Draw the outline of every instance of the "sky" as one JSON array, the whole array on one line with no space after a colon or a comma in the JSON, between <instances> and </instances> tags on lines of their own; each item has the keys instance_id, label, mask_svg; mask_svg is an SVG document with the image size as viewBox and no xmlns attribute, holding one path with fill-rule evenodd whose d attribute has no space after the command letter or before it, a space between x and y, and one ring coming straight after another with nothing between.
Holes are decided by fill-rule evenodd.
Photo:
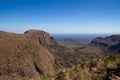
<instances>
[{"instance_id":1,"label":"sky","mask_svg":"<svg viewBox=\"0 0 120 80\"><path fill-rule=\"evenodd\" d=\"M27 30L31 29L35 29L42 30L46 31L50 33L93 33L105 33L120 34L120 0L0 0L0 30L8 31L9 32L22 33Z\"/></svg>"}]
</instances>

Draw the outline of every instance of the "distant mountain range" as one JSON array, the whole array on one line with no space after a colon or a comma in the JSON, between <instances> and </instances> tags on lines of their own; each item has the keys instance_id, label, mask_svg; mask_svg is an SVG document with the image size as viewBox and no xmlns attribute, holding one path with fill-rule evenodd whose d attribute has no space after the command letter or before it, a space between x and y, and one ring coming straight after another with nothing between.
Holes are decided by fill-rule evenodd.
<instances>
[{"instance_id":1,"label":"distant mountain range","mask_svg":"<svg viewBox=\"0 0 120 80\"><path fill-rule=\"evenodd\" d=\"M77 33L79 34L51 34L51 36L53 36L56 40L60 41L66 38L71 38L77 40L86 41L90 42L92 40L97 37L105 37L111 35L109 34L83 34Z\"/></svg>"},{"instance_id":2,"label":"distant mountain range","mask_svg":"<svg viewBox=\"0 0 120 80\"><path fill-rule=\"evenodd\" d=\"M98 46L103 47L103 48L108 50L109 52L109 50L113 52L114 53L120 53L120 35L110 35L112 36L108 36L104 38L100 37L95 38L97 39L92 40L90 44L94 46Z\"/></svg>"}]
</instances>

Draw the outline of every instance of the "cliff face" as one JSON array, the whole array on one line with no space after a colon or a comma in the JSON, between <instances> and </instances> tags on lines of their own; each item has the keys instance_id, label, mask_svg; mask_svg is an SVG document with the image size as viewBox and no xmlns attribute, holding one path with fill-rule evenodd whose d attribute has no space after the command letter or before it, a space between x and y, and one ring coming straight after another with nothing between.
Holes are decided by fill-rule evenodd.
<instances>
[{"instance_id":1,"label":"cliff face","mask_svg":"<svg viewBox=\"0 0 120 80\"><path fill-rule=\"evenodd\" d=\"M34 78L32 79L37 80L39 80L40 76L40 75L51 74L51 75L54 74L54 70L53 66L54 62L54 58L52 54L45 48L40 44L38 44L36 40L43 41L39 39L38 39L40 35L35 35L31 34L30 33L28 37L27 34L21 34L21 35L9 33L1 31L0 32L0 79L7 80L15 80L13 79L21 80L23 78L27 80ZM35 36L36 36L33 40L28 38L30 35ZM43 38L45 42L46 40L48 45L49 44L49 40L48 42L46 38L45 39ZM41 36L45 37L43 32L41 35ZM37 33L36 31L35 33ZM33 41L34 40L36 41Z\"/></svg>"}]
</instances>

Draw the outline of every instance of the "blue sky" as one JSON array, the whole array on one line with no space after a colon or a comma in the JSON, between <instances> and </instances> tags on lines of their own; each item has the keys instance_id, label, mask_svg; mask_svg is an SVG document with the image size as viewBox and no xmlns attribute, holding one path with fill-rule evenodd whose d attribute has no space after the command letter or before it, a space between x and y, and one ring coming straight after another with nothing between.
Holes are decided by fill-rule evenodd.
<instances>
[{"instance_id":1,"label":"blue sky","mask_svg":"<svg viewBox=\"0 0 120 80\"><path fill-rule=\"evenodd\" d=\"M108 33L119 34L120 32L120 0L0 0L0 30L3 30L11 32L22 33L27 30L32 29L37 29L44 30L50 33Z\"/></svg>"}]
</instances>

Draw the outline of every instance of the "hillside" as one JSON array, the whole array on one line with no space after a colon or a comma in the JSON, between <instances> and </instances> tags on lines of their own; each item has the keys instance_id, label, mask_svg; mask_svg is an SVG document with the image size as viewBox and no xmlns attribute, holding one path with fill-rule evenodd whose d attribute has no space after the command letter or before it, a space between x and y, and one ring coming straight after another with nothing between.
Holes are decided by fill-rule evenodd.
<instances>
[{"instance_id":1,"label":"hillside","mask_svg":"<svg viewBox=\"0 0 120 80\"><path fill-rule=\"evenodd\" d=\"M27 38L26 35L20 34L16 34L0 31L0 79L5 80L21 80L22 78L26 80L32 79L39 80L40 76L40 75L49 74L54 74L53 64L55 63L54 58L52 54L45 48L41 45L36 42L32 41L32 40Z\"/></svg>"},{"instance_id":2,"label":"hillside","mask_svg":"<svg viewBox=\"0 0 120 80\"><path fill-rule=\"evenodd\" d=\"M85 46L81 47L69 47L62 43L56 40L48 33L44 31L38 30L28 30L23 34L19 34L11 33L3 31L0 31L0 79L5 80L85 80L85 78L88 80L113 80L108 78L113 77L111 76L106 76L110 74L108 74L108 69L109 71L113 71L116 73L112 73L116 76L119 76L119 66L120 62L119 55L115 53L119 53L120 48L119 46L119 42L120 36L118 35L113 35L109 37L103 38L97 38L91 41L90 43ZM94 69L98 70L94 72ZM69 41L74 41L73 39ZM99 79L96 78L99 77Z\"/></svg>"},{"instance_id":3,"label":"hillside","mask_svg":"<svg viewBox=\"0 0 120 80\"><path fill-rule=\"evenodd\" d=\"M0 44L1 42L0 49L0 77L4 80L8 79L11 80L15 79L19 80L24 79L33 79L37 80L43 76L48 75L46 74L54 75L54 70L57 66L58 68L65 67L70 67L74 65L77 65L81 60L79 55L81 54L79 53L75 53L75 52L72 48L68 48L64 45L58 42L46 32L45 31L37 30L31 30L27 31L23 34L18 34L1 31L0 32Z\"/></svg>"}]
</instances>

